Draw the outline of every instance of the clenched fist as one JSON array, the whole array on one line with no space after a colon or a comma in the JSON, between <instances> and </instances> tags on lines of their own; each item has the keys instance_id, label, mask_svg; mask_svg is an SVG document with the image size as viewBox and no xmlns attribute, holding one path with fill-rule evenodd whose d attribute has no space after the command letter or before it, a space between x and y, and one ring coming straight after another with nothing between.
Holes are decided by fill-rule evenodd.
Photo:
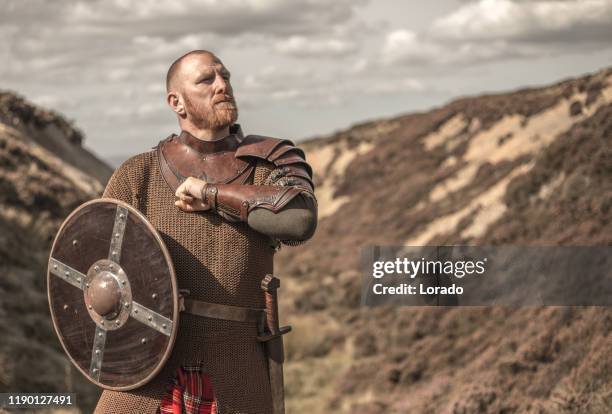
<instances>
[{"instance_id":1,"label":"clenched fist","mask_svg":"<svg viewBox=\"0 0 612 414\"><path fill-rule=\"evenodd\" d=\"M202 191L206 185L206 181L192 177L188 177L177 189L175 194L177 198L174 204L182 210L187 212L204 211L209 210L210 206L202 201Z\"/></svg>"}]
</instances>

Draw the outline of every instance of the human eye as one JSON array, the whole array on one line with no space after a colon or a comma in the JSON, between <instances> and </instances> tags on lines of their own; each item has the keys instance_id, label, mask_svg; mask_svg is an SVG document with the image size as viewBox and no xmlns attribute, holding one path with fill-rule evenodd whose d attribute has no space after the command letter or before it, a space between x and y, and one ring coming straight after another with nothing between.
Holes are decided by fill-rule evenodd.
<instances>
[{"instance_id":1,"label":"human eye","mask_svg":"<svg viewBox=\"0 0 612 414\"><path fill-rule=\"evenodd\" d=\"M197 84L198 83L211 83L213 82L215 77L214 73L206 73L199 77Z\"/></svg>"}]
</instances>

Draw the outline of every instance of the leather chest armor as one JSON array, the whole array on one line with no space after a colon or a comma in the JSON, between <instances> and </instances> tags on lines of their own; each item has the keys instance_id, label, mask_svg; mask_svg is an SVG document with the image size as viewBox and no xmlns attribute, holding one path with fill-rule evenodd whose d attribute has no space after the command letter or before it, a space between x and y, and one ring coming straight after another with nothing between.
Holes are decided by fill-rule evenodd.
<instances>
[{"instance_id":1,"label":"leather chest armor","mask_svg":"<svg viewBox=\"0 0 612 414\"><path fill-rule=\"evenodd\" d=\"M252 135L244 137L239 125L233 125L228 136L216 141L203 141L196 138L184 131L179 135L172 135L164 140L157 146L162 174L167 183L175 190L188 177L195 177L206 181L211 184L246 184L253 173L257 159L266 160L278 167L287 169L285 176L294 176L306 180L312 188L312 170L305 160L304 153L289 140Z\"/></svg>"},{"instance_id":2,"label":"leather chest armor","mask_svg":"<svg viewBox=\"0 0 612 414\"><path fill-rule=\"evenodd\" d=\"M312 181L312 169L306 162L304 152L288 140L255 135L243 136L240 128L237 124L230 127L230 135L215 141L202 141L184 131L179 135L173 135L160 142L157 148L161 171L165 181L174 191L189 177L199 178L207 182L201 198L211 206L212 210L230 221L247 221L248 213L257 207L277 212L298 195L304 194L315 202L314 187ZM256 186L250 185L257 162L262 160L271 163L275 168L271 175L267 186Z\"/></svg>"}]
</instances>

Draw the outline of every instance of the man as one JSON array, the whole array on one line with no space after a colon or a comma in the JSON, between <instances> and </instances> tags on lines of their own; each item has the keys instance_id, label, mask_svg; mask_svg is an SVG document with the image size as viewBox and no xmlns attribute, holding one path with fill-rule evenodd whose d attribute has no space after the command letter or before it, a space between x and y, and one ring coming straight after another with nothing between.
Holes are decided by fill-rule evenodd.
<instances>
[{"instance_id":1,"label":"man","mask_svg":"<svg viewBox=\"0 0 612 414\"><path fill-rule=\"evenodd\" d=\"M273 272L273 255L281 243L297 244L311 237L316 227L316 205L311 178L312 174L302 152L289 141L252 135L244 137L236 122L238 114L230 82L230 73L215 55L207 51L193 51L177 59L169 69L167 77L167 102L177 116L181 132L164 140L153 150L131 158L118 168L107 185L104 196L125 201L142 211L161 234L171 254L180 290L188 291L187 299L207 309L204 313L188 307L181 315L176 343L169 361L150 384L130 392L103 391L95 413L153 413L160 412L181 413L272 413L272 394L263 345L255 339L259 333L258 319L248 311L265 308L261 282L265 275ZM245 316L236 317L227 309L238 309Z\"/></svg>"}]
</instances>

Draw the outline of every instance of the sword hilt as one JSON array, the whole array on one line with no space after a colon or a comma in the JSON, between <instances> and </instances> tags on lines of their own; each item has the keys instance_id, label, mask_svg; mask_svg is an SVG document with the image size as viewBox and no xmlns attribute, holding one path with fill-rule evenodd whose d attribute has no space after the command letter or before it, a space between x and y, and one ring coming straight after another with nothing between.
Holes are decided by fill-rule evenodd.
<instances>
[{"instance_id":1,"label":"sword hilt","mask_svg":"<svg viewBox=\"0 0 612 414\"><path fill-rule=\"evenodd\" d=\"M290 326L279 328L279 322L278 309L277 290L280 286L280 279L270 274L267 274L261 283L261 287L265 294L266 318L266 323L268 332L258 336L258 341L267 341L281 336L287 333L291 330Z\"/></svg>"},{"instance_id":2,"label":"sword hilt","mask_svg":"<svg viewBox=\"0 0 612 414\"><path fill-rule=\"evenodd\" d=\"M268 330L273 334L277 334L279 330L278 305L277 294L277 290L280 286L280 280L271 274L267 274L260 284L265 293L266 318Z\"/></svg>"}]
</instances>

